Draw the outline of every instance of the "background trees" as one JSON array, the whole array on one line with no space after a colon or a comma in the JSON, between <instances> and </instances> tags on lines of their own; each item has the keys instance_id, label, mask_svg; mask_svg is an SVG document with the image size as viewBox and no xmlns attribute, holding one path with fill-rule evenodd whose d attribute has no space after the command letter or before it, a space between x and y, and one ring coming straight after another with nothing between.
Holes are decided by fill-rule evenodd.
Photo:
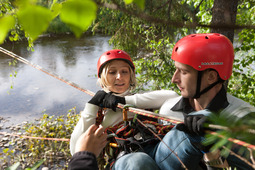
<instances>
[{"instance_id":1,"label":"background trees","mask_svg":"<svg viewBox=\"0 0 255 170\"><path fill-rule=\"evenodd\" d=\"M48 32L52 33L72 31L76 37L80 37L84 32L102 33L112 35L110 42L116 48L120 48L129 52L136 61L138 78L140 87L136 90L161 89L175 89L170 80L174 70L173 64L170 58L173 45L177 40L186 35L192 33L217 32L226 35L234 44L236 52L236 56L234 68L234 73L229 83L229 92L238 97L254 105L254 65L254 24L255 2L251 0L235 0L231 1L227 0L163 0L159 1L155 0L93 0L50 0L46 1L38 0L2 0L0 4L1 9L0 16L0 43L3 43L5 39L13 41L26 37L31 47L32 42L37 39L39 35Z\"/></svg>"},{"instance_id":2,"label":"background trees","mask_svg":"<svg viewBox=\"0 0 255 170\"><path fill-rule=\"evenodd\" d=\"M254 51L255 47L255 2L251 0L159 0L86 0L21 0L17 1L11 0L2 0L0 3L0 43L7 41L16 41L26 37L31 47L33 42L40 35L47 32L53 33L71 31L78 38L85 32L109 34L113 37L110 40L114 47L123 49L133 56L135 61L139 84L138 90L175 89L175 86L170 81L174 71L173 63L171 60L171 52L175 42L184 36L193 33L217 32L225 35L234 43L236 57L235 60L233 74L228 83L228 91L232 94L254 105L255 105L255 85L254 81L255 75L255 67L254 65L255 55ZM254 127L254 122L250 122Z\"/></svg>"},{"instance_id":3,"label":"background trees","mask_svg":"<svg viewBox=\"0 0 255 170\"><path fill-rule=\"evenodd\" d=\"M238 97L254 105L254 84L252 80L254 77L254 67L252 67L254 57L253 53L254 41L254 17L251 15L255 13L254 2L250 1L206 0L172 1L174 0L157 1L151 0L145 2L145 7L143 11L134 4L126 5L122 2L117 1L113 1L114 5L109 6L109 4L97 3L100 7L97 19L94 25L94 29L103 28L108 34L112 35L110 42L117 48L121 48L132 54L136 60L137 69L141 89L145 86L148 90L148 86L152 89L174 88L170 81L172 75L174 70L173 64L171 60L171 50L175 42L182 37L191 33L217 32L226 35L234 44L236 52L236 56L234 68L234 73L229 83L229 92Z\"/></svg>"}]
</instances>

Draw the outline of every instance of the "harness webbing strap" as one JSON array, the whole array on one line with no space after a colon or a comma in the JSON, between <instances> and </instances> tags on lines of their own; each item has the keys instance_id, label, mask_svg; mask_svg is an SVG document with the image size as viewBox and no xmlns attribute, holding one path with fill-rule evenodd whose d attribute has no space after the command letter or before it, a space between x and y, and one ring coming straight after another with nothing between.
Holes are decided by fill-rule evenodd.
<instances>
[{"instance_id":1,"label":"harness webbing strap","mask_svg":"<svg viewBox=\"0 0 255 170\"><path fill-rule=\"evenodd\" d=\"M104 117L103 110L104 109L100 107L97 113L96 122L95 124L99 126L102 122Z\"/></svg>"}]
</instances>

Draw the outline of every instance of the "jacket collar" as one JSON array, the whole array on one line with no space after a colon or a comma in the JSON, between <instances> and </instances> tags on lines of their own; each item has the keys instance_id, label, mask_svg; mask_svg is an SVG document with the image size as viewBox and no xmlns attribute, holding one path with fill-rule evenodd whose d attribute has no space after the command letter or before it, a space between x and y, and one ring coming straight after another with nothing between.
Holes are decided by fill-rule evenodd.
<instances>
[{"instance_id":1,"label":"jacket collar","mask_svg":"<svg viewBox=\"0 0 255 170\"><path fill-rule=\"evenodd\" d=\"M223 86L221 89L208 105L205 109L207 109L211 111L212 112L218 112L222 110L228 106L229 104L228 100L227 102L227 97L225 88ZM184 113L188 114L196 110L190 105L189 100L188 98L183 98L183 97L170 109L173 111L180 111Z\"/></svg>"}]
</instances>

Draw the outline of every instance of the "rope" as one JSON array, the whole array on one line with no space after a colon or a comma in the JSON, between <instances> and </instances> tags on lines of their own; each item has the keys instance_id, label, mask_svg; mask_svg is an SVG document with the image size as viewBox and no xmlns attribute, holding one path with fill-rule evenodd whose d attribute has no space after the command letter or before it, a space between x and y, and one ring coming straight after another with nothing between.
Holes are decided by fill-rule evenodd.
<instances>
[{"instance_id":1,"label":"rope","mask_svg":"<svg viewBox=\"0 0 255 170\"><path fill-rule=\"evenodd\" d=\"M0 135L6 135L19 137L24 138L31 139L46 140L62 141L66 141L69 142L70 140L71 139L61 138L50 138L36 137L29 136L23 135L13 134L15 133L0 132Z\"/></svg>"},{"instance_id":2,"label":"rope","mask_svg":"<svg viewBox=\"0 0 255 170\"><path fill-rule=\"evenodd\" d=\"M0 46L0 51L9 56L18 60L35 68L55 78L75 88L81 91L86 93L91 96L94 96L94 92L90 91L86 89L81 88L79 85L64 78L52 72L47 70L42 67L27 60L7 50L1 47Z\"/></svg>"},{"instance_id":3,"label":"rope","mask_svg":"<svg viewBox=\"0 0 255 170\"><path fill-rule=\"evenodd\" d=\"M86 93L91 96L94 96L95 93L89 90L81 88L78 84L72 82L54 73L47 70L36 64L34 64L31 62L15 54L1 47L0 46L0 51L9 56L18 60L35 68L57 79L79 90ZM184 123L183 122L183 121L170 116L162 115L157 114L152 112L141 109L140 109L129 107L129 111L137 114L149 117L156 118L170 122L174 124ZM239 140L235 140L231 138L228 139L228 140L239 145L242 145L252 149L255 150L255 146L247 143L245 142L240 142ZM219 129L226 129L226 127L221 126L209 125L209 127L215 127ZM118 103L117 107L124 109L124 105ZM254 133L254 130L251 129L250 132Z\"/></svg>"},{"instance_id":4,"label":"rope","mask_svg":"<svg viewBox=\"0 0 255 170\"><path fill-rule=\"evenodd\" d=\"M255 150L255 145L250 144L240 140L231 138L228 138L228 141L232 142L239 145L249 148L253 150ZM221 135L219 135L219 134L215 132L209 131L210 134L220 137L220 138L225 139L225 136Z\"/></svg>"}]
</instances>

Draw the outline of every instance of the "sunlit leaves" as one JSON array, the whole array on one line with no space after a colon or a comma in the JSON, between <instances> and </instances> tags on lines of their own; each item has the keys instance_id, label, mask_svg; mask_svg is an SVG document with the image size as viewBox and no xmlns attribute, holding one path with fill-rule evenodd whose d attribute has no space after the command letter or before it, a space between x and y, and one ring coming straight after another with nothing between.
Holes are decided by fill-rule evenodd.
<instances>
[{"instance_id":1,"label":"sunlit leaves","mask_svg":"<svg viewBox=\"0 0 255 170\"><path fill-rule=\"evenodd\" d=\"M20 23L31 38L33 40L37 39L40 34L41 34L47 29L50 22L52 18L52 14L50 10L46 8L40 6L36 6L30 5L32 6L28 6L25 8L20 9L18 13L17 12L18 18Z\"/></svg>"},{"instance_id":2,"label":"sunlit leaves","mask_svg":"<svg viewBox=\"0 0 255 170\"><path fill-rule=\"evenodd\" d=\"M222 112L220 115L216 114L211 114L210 116L210 120L211 124L218 125L220 125L227 128L228 129L214 131L214 133L207 133L206 138L207 139L203 142L205 146L206 145L213 145L211 149L211 150L220 149L221 147L221 154L225 156L229 155L229 151L234 144L235 141L232 142L228 140L229 138L243 140L244 142L251 143L255 140L254 135L248 131L255 128L254 127L255 123L254 118L254 112L251 112L245 116L241 119L238 118L226 112ZM246 150L244 146L240 151L239 149L239 154L242 154ZM244 113L248 111L249 113L249 110L241 110L240 108L240 111L244 112ZM223 145L224 146L229 149L222 149ZM245 156L249 156L247 155L242 155Z\"/></svg>"},{"instance_id":3,"label":"sunlit leaves","mask_svg":"<svg viewBox=\"0 0 255 170\"><path fill-rule=\"evenodd\" d=\"M124 1L127 5L133 3L135 3L140 9L144 10L145 6L145 0L124 0Z\"/></svg>"},{"instance_id":4,"label":"sunlit leaves","mask_svg":"<svg viewBox=\"0 0 255 170\"><path fill-rule=\"evenodd\" d=\"M5 148L4 150L3 148L3 153L7 153L9 150L9 148Z\"/></svg>"},{"instance_id":5,"label":"sunlit leaves","mask_svg":"<svg viewBox=\"0 0 255 170\"><path fill-rule=\"evenodd\" d=\"M96 4L92 1L90 0L69 0L64 3L63 2L62 9L60 15L61 20L69 25L72 30L76 36L76 37L80 37L82 33L88 29L88 28L96 18L96 14L97 8Z\"/></svg>"},{"instance_id":6,"label":"sunlit leaves","mask_svg":"<svg viewBox=\"0 0 255 170\"><path fill-rule=\"evenodd\" d=\"M52 19L53 19L58 16L61 11L62 5L61 3L56 3L56 1L54 1L53 4L52 4L50 9L52 13Z\"/></svg>"},{"instance_id":7,"label":"sunlit leaves","mask_svg":"<svg viewBox=\"0 0 255 170\"><path fill-rule=\"evenodd\" d=\"M33 41L46 31L53 19L59 16L62 22L68 25L76 37L80 37L91 25L97 16L97 4L92 0L66 0L62 1L54 0L51 4L49 1L44 3L38 0L19 0L15 1L4 1L3 4L9 6L8 10L4 6L1 10L0 17L5 14L6 11L12 11L12 14L4 19L6 20L1 20L0 35L0 44L3 43L6 37L13 26L15 26L18 31L22 25L21 29L24 33L17 33L21 34L27 38L29 42L29 46L32 46ZM125 3L128 4L135 3L140 9L144 10L145 6L145 0L126 0ZM11 34L9 39L12 41L18 40L19 36L13 35ZM18 19L16 23L14 19L10 17L11 15L16 17L16 15ZM47 3L50 9L47 8Z\"/></svg>"},{"instance_id":8,"label":"sunlit leaves","mask_svg":"<svg viewBox=\"0 0 255 170\"><path fill-rule=\"evenodd\" d=\"M50 7L50 9L36 4L37 0L20 0L15 3L18 9L16 14L17 14L18 22L17 24L21 25L24 31L30 42L32 42L37 39L39 35L43 34L47 29L50 23L55 18L60 15L62 22L66 23L71 29L77 37L80 37L83 32L85 32L96 18L97 6L92 0L69 0L62 2L64 3L59 3L55 0ZM15 20L13 16L9 15L0 18L1 25L0 26L0 44L3 43L7 35L11 28L15 26Z\"/></svg>"},{"instance_id":9,"label":"sunlit leaves","mask_svg":"<svg viewBox=\"0 0 255 170\"><path fill-rule=\"evenodd\" d=\"M15 23L15 21L14 17L10 15L7 15L0 18L0 43L0 44L3 43L3 42L5 39L10 29L14 27Z\"/></svg>"}]
</instances>

